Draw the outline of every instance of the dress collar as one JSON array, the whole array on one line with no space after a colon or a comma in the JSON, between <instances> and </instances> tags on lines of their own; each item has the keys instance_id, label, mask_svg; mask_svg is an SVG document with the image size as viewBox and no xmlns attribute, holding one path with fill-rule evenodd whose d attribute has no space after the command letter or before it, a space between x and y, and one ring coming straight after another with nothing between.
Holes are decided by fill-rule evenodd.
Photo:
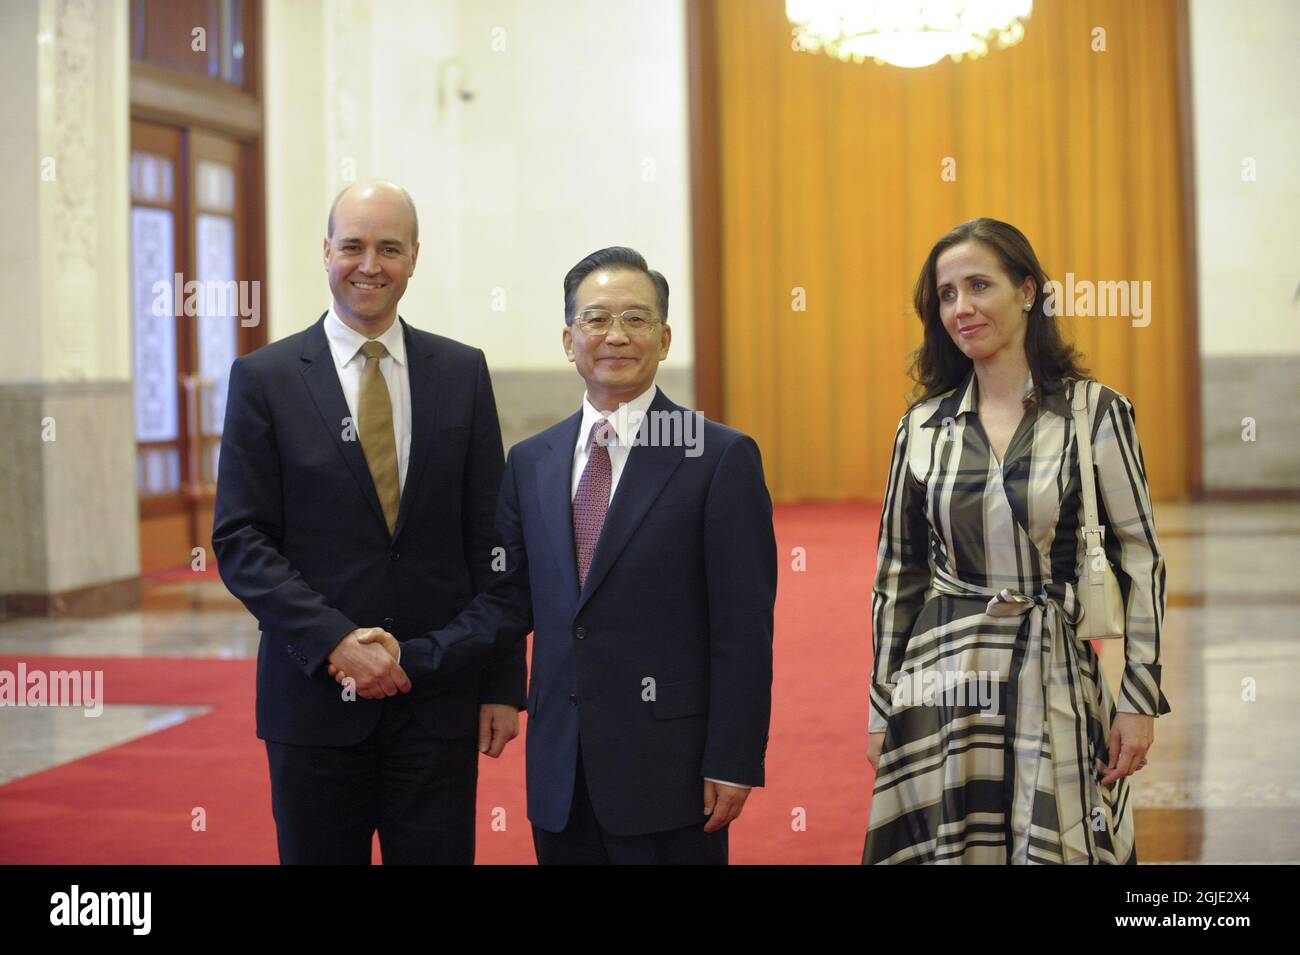
<instances>
[{"instance_id":1,"label":"dress collar","mask_svg":"<svg viewBox=\"0 0 1300 955\"><path fill-rule=\"evenodd\" d=\"M940 426L945 419L956 419L966 413L975 413L978 409L978 380L972 365L959 385L942 396L934 413L923 423L922 427ZM1063 418L1069 418L1071 413L1066 398L1066 392L1064 386L1061 390L1043 393L1041 404L1043 410L1051 412ZM1024 400L1029 400L1033 393L1034 385L1032 374L1027 379L1024 391Z\"/></svg>"}]
</instances>

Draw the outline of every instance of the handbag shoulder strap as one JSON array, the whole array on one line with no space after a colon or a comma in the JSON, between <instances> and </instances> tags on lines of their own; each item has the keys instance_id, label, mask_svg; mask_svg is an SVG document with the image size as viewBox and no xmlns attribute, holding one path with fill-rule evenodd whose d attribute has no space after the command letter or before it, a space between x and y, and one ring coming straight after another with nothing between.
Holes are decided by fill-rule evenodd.
<instances>
[{"instance_id":1,"label":"handbag shoulder strap","mask_svg":"<svg viewBox=\"0 0 1300 955\"><path fill-rule=\"evenodd\" d=\"M1104 531L1100 523L1096 492L1091 437L1091 425L1088 412L1088 381L1082 380L1073 382L1071 403L1076 439L1076 448L1078 454L1085 515L1085 537L1091 534L1099 534L1104 543ZM1093 550L1092 542L1088 541L1088 552Z\"/></svg>"}]
</instances>

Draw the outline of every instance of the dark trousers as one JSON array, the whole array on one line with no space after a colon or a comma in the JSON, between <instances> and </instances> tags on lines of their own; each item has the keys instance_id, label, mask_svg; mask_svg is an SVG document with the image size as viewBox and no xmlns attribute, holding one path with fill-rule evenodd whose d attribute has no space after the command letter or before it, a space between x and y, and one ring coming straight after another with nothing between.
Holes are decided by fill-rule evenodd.
<instances>
[{"instance_id":1,"label":"dark trousers","mask_svg":"<svg viewBox=\"0 0 1300 955\"><path fill-rule=\"evenodd\" d=\"M709 864L724 865L728 862L728 826L714 833L705 833L703 827L707 818L703 814L703 780L701 780L701 820L699 824L680 829L635 836L620 836L609 833L600 826L591 804L586 783L582 755L579 751L572 807L565 829L557 834L532 827L537 861L542 865L658 864L667 865Z\"/></svg>"},{"instance_id":2,"label":"dark trousers","mask_svg":"<svg viewBox=\"0 0 1300 955\"><path fill-rule=\"evenodd\" d=\"M405 699L389 698L375 730L360 744L344 747L301 746L267 741L278 846L281 864L370 864L374 832L378 831L384 864L473 864L475 844L475 809L478 755L476 739L448 740L435 738L418 722Z\"/></svg>"}]
</instances>

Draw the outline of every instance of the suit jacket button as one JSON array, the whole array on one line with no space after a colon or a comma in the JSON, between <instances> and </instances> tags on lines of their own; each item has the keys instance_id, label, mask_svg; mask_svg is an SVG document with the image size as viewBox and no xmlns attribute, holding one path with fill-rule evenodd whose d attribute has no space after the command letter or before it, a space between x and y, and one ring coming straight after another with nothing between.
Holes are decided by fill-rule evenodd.
<instances>
[{"instance_id":1,"label":"suit jacket button","mask_svg":"<svg viewBox=\"0 0 1300 955\"><path fill-rule=\"evenodd\" d=\"M384 629L391 632L394 626L394 618L390 617L386 617L384 620Z\"/></svg>"},{"instance_id":2,"label":"suit jacket button","mask_svg":"<svg viewBox=\"0 0 1300 955\"><path fill-rule=\"evenodd\" d=\"M575 637L580 640L585 638L587 634L585 627L580 626L575 629Z\"/></svg>"},{"instance_id":3,"label":"suit jacket button","mask_svg":"<svg viewBox=\"0 0 1300 955\"><path fill-rule=\"evenodd\" d=\"M390 553L390 559L395 562L399 560L400 556L399 552L395 551Z\"/></svg>"},{"instance_id":4,"label":"suit jacket button","mask_svg":"<svg viewBox=\"0 0 1300 955\"><path fill-rule=\"evenodd\" d=\"M576 694L569 694L569 700L573 705L577 705L578 701Z\"/></svg>"}]
</instances>

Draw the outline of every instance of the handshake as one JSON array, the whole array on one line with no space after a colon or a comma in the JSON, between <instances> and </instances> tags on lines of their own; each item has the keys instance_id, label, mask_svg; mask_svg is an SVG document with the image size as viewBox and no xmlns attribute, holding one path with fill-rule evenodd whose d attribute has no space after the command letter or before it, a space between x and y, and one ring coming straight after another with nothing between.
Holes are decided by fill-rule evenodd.
<instances>
[{"instance_id":1,"label":"handshake","mask_svg":"<svg viewBox=\"0 0 1300 955\"><path fill-rule=\"evenodd\" d=\"M411 691L411 682L397 661L400 654L398 642L394 636L381 628L359 628L349 633L334 649L328 657L328 672L341 686L348 680L353 681L357 695L367 699L380 699Z\"/></svg>"}]
</instances>

